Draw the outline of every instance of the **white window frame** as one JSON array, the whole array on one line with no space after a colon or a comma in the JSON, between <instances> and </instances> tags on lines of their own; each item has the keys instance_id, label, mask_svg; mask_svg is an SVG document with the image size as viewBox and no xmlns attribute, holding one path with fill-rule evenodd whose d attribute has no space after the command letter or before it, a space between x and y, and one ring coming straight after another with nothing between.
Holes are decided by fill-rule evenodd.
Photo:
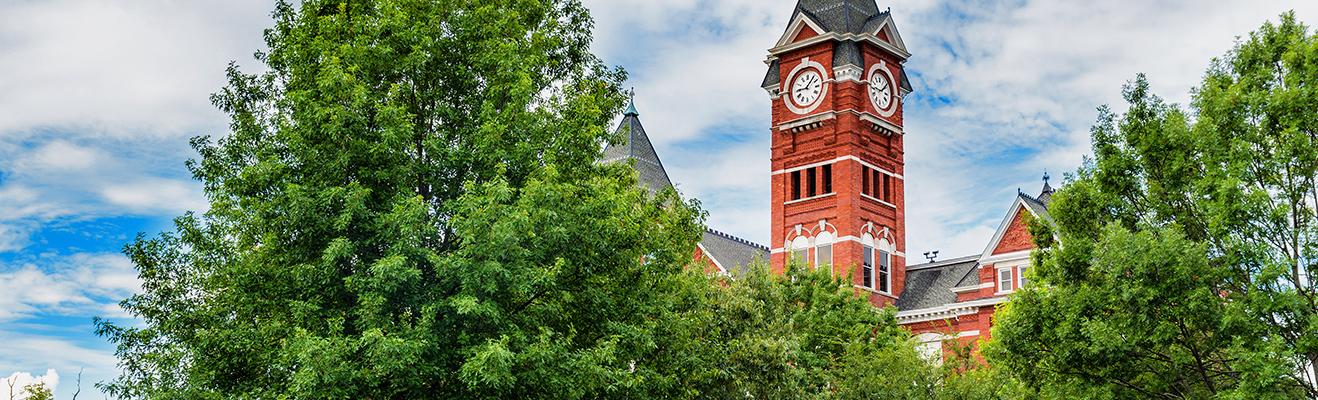
<instances>
[{"instance_id":1,"label":"white window frame","mask_svg":"<svg viewBox=\"0 0 1318 400\"><path fill-rule=\"evenodd\" d=\"M874 263L875 269L873 275L876 281L882 277L883 288L882 290L877 283L873 287L880 293L891 295L894 289L892 284L895 267L894 269L892 262L893 254L896 248L884 238L878 240L875 255L876 259ZM886 265L887 270L885 274L883 270Z\"/></svg>"},{"instance_id":2,"label":"white window frame","mask_svg":"<svg viewBox=\"0 0 1318 400\"><path fill-rule=\"evenodd\" d=\"M875 243L872 235L866 233L862 235L862 255L863 259L861 267L861 276L863 281L862 286L868 289L877 291L876 279L877 273L877 266L875 263L878 252L875 247ZM869 266L869 279L866 281L864 276L866 266Z\"/></svg>"},{"instance_id":3,"label":"white window frame","mask_svg":"<svg viewBox=\"0 0 1318 400\"><path fill-rule=\"evenodd\" d=\"M1031 266L1028 264L1023 264L1016 267L1017 285L1017 289L1023 288L1028 283L1025 275L1025 271Z\"/></svg>"},{"instance_id":4,"label":"white window frame","mask_svg":"<svg viewBox=\"0 0 1318 400\"><path fill-rule=\"evenodd\" d=\"M798 261L804 265L810 266L810 240L805 236L798 236L789 243L789 252L788 250L789 263ZM796 260L798 251L802 256L803 260Z\"/></svg>"},{"instance_id":5,"label":"white window frame","mask_svg":"<svg viewBox=\"0 0 1318 400\"><path fill-rule=\"evenodd\" d=\"M833 243L834 245L833 235L825 230L815 237L814 250L815 248L815 258L813 266L814 265L816 269L825 264L829 265L830 273L834 264ZM827 260L820 260L821 248L828 247L828 256Z\"/></svg>"},{"instance_id":6,"label":"white window frame","mask_svg":"<svg viewBox=\"0 0 1318 400\"><path fill-rule=\"evenodd\" d=\"M1014 291L1014 283L1015 283L1013 271L1015 270L1015 267L1000 267L996 269L995 282L996 283L997 293L1010 293ZM1003 273L1006 273L1005 280ZM1006 284L1006 288L1003 287L1004 283Z\"/></svg>"},{"instance_id":7,"label":"white window frame","mask_svg":"<svg viewBox=\"0 0 1318 400\"><path fill-rule=\"evenodd\" d=\"M874 275L876 279L883 283L882 287L875 287L878 292L891 295L893 290L892 283L893 268L892 265L892 253L886 249L880 248L876 253L877 261L876 259L877 269Z\"/></svg>"},{"instance_id":8,"label":"white window frame","mask_svg":"<svg viewBox=\"0 0 1318 400\"><path fill-rule=\"evenodd\" d=\"M935 365L942 365L944 353L943 347L943 343L945 339L944 335L936 333L924 333L916 336L916 340L920 343L916 345L916 351L925 361Z\"/></svg>"}]
</instances>

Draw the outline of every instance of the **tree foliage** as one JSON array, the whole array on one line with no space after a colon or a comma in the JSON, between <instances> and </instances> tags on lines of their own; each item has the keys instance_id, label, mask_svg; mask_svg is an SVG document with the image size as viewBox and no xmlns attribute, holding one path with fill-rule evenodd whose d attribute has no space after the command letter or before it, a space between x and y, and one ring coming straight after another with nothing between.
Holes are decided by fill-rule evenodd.
<instances>
[{"instance_id":1,"label":"tree foliage","mask_svg":"<svg viewBox=\"0 0 1318 400\"><path fill-rule=\"evenodd\" d=\"M194 139L200 160L188 164L210 199L210 210L177 218L175 233L139 239L125 250L139 269L145 291L123 303L146 324L140 327L100 323L99 332L117 344L123 375L105 387L116 396L138 398L568 398L618 396L637 390L627 366L650 349L648 332L664 285L685 265L700 231L698 209L670 193L652 197L636 188L630 169L594 163L607 136L604 126L621 107L621 72L606 69L589 51L591 19L577 1L310 1L277 4L274 27L266 32L267 50L257 55L269 71L248 75L231 65L228 84L212 101L231 116L231 132L218 140Z\"/></svg>"},{"instance_id":2,"label":"tree foliage","mask_svg":"<svg viewBox=\"0 0 1318 400\"><path fill-rule=\"evenodd\" d=\"M43 383L36 383L24 387L22 400L54 400L54 395L50 388Z\"/></svg>"},{"instance_id":3,"label":"tree foliage","mask_svg":"<svg viewBox=\"0 0 1318 400\"><path fill-rule=\"evenodd\" d=\"M1318 113L1318 37L1289 13L1244 38L1226 56L1213 62L1188 112L1153 95L1143 75L1125 88L1128 111L1119 115L1104 106L1092 133L1094 155L1055 196L1050 211L1053 224L1035 221L1032 231L1037 241L1033 285L1019 292L999 315L990 352L993 360L1033 387L1048 390L1085 390L1089 397L1140 398L1318 398L1318 387L1304 372L1318 361L1318 297L1314 280L1308 274L1318 266Z\"/></svg>"}]
</instances>

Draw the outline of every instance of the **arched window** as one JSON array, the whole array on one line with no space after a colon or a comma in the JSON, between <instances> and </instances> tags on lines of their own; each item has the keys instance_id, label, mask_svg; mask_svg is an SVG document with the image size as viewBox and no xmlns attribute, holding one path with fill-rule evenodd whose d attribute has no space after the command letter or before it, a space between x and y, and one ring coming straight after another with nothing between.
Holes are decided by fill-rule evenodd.
<instances>
[{"instance_id":1,"label":"arched window","mask_svg":"<svg viewBox=\"0 0 1318 400\"><path fill-rule=\"evenodd\" d=\"M888 243L886 239L880 239L877 245L878 249L877 259L875 262L878 266L878 275L876 279L879 291L883 293L891 293L891 252L893 247Z\"/></svg>"},{"instance_id":2,"label":"arched window","mask_svg":"<svg viewBox=\"0 0 1318 400\"><path fill-rule=\"evenodd\" d=\"M861 269L862 282L862 286L872 289L874 288L874 266L875 244L873 236L865 232L862 236L863 253Z\"/></svg>"},{"instance_id":3,"label":"arched window","mask_svg":"<svg viewBox=\"0 0 1318 400\"><path fill-rule=\"evenodd\" d=\"M818 267L831 266L833 263L833 253L832 249L833 245L833 235L826 231L820 233L815 239L815 264L818 269Z\"/></svg>"},{"instance_id":4,"label":"arched window","mask_svg":"<svg viewBox=\"0 0 1318 400\"><path fill-rule=\"evenodd\" d=\"M791 262L796 263L800 263L805 265L809 265L809 258L808 254L810 246L810 242L808 238L804 236L797 236L791 243Z\"/></svg>"},{"instance_id":5,"label":"arched window","mask_svg":"<svg viewBox=\"0 0 1318 400\"><path fill-rule=\"evenodd\" d=\"M916 339L920 344L916 347L917 352L927 361L936 365L941 364L943 356L942 343L944 338L943 335L935 333L925 333L917 336Z\"/></svg>"}]
</instances>

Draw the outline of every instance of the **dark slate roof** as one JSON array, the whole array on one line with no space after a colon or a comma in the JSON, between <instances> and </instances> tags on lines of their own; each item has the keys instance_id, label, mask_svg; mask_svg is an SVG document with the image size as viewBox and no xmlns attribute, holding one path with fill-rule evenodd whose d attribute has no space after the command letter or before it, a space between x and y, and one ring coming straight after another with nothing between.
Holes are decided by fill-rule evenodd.
<instances>
[{"instance_id":1,"label":"dark slate roof","mask_svg":"<svg viewBox=\"0 0 1318 400\"><path fill-rule=\"evenodd\" d=\"M877 21L888 15L888 11L880 11L875 0L799 0L791 19L796 19L798 14L804 13L828 32L849 33L865 33L867 28L871 26L877 29Z\"/></svg>"},{"instance_id":2,"label":"dark slate roof","mask_svg":"<svg viewBox=\"0 0 1318 400\"><path fill-rule=\"evenodd\" d=\"M834 68L849 65L860 67L864 67L864 61L858 44L855 41L846 40L835 43L833 62Z\"/></svg>"},{"instance_id":3,"label":"dark slate roof","mask_svg":"<svg viewBox=\"0 0 1318 400\"><path fill-rule=\"evenodd\" d=\"M752 261L759 260L767 262L770 251L767 247L717 231L711 229L707 229L701 242L707 256L713 259L734 277L740 277L747 271Z\"/></svg>"},{"instance_id":4,"label":"dark slate roof","mask_svg":"<svg viewBox=\"0 0 1318 400\"><path fill-rule=\"evenodd\" d=\"M1038 199L1022 193L1019 195L1022 199L1023 205L1028 208L1036 215L1042 218L1051 224L1053 221L1048 211L1046 203Z\"/></svg>"},{"instance_id":5,"label":"dark slate roof","mask_svg":"<svg viewBox=\"0 0 1318 400\"><path fill-rule=\"evenodd\" d=\"M635 167L638 171L640 183L651 191L658 192L673 186L659 158L640 121L633 102L629 106L627 111L615 132L616 136L621 136L623 141L615 145L611 144L604 149L603 162L635 162Z\"/></svg>"},{"instance_id":6,"label":"dark slate roof","mask_svg":"<svg viewBox=\"0 0 1318 400\"><path fill-rule=\"evenodd\" d=\"M776 59L770 62L769 68L763 81L761 87L767 87L779 84L781 79L780 75L781 73L781 65L779 60Z\"/></svg>"},{"instance_id":7,"label":"dark slate roof","mask_svg":"<svg viewBox=\"0 0 1318 400\"><path fill-rule=\"evenodd\" d=\"M907 268L905 286L896 303L898 309L904 311L937 307L956 302L956 294L951 289L962 285L964 280L969 276L974 276L974 269L978 262L978 255L913 266Z\"/></svg>"},{"instance_id":8,"label":"dark slate roof","mask_svg":"<svg viewBox=\"0 0 1318 400\"><path fill-rule=\"evenodd\" d=\"M901 88L905 91L909 93L914 91L904 67L899 68L900 74L900 79Z\"/></svg>"},{"instance_id":9,"label":"dark slate roof","mask_svg":"<svg viewBox=\"0 0 1318 400\"><path fill-rule=\"evenodd\" d=\"M975 268L971 268L970 271L965 274L953 287L966 287L979 285L981 282L978 273L975 273Z\"/></svg>"},{"instance_id":10,"label":"dark slate roof","mask_svg":"<svg viewBox=\"0 0 1318 400\"><path fill-rule=\"evenodd\" d=\"M634 166L638 171L640 185L652 191L656 192L671 188L672 184L660 160L639 119L633 100L628 106L614 135L622 136L623 142L616 145L611 144L605 148L602 162L634 162ZM769 248L727 234L707 229L701 241L707 256L715 260L735 277L743 275L752 261L758 259L768 261Z\"/></svg>"}]
</instances>

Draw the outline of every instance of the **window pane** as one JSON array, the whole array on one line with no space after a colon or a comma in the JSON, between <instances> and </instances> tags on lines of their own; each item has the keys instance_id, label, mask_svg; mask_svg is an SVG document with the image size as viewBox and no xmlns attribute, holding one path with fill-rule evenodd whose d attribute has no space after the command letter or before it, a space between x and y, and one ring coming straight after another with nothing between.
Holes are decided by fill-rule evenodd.
<instances>
[{"instance_id":1,"label":"window pane","mask_svg":"<svg viewBox=\"0 0 1318 400\"><path fill-rule=\"evenodd\" d=\"M870 193L870 177L868 173L868 168L862 168L862 192L860 193L866 194Z\"/></svg>"},{"instance_id":2,"label":"window pane","mask_svg":"<svg viewBox=\"0 0 1318 400\"><path fill-rule=\"evenodd\" d=\"M1006 268L998 270L999 279L998 290L1001 291L1007 291L1011 290L1012 286L1012 272L1010 268Z\"/></svg>"},{"instance_id":3,"label":"window pane","mask_svg":"<svg viewBox=\"0 0 1318 400\"><path fill-rule=\"evenodd\" d=\"M816 196L817 192L816 187L816 168L811 168L806 171L806 183L807 197L812 197Z\"/></svg>"},{"instance_id":4,"label":"window pane","mask_svg":"<svg viewBox=\"0 0 1318 400\"><path fill-rule=\"evenodd\" d=\"M922 358L929 362L937 364L941 364L943 355L942 346L942 340L935 340L922 343L915 348Z\"/></svg>"},{"instance_id":5,"label":"window pane","mask_svg":"<svg viewBox=\"0 0 1318 400\"><path fill-rule=\"evenodd\" d=\"M818 246L816 250L816 266L832 265L832 244L827 244Z\"/></svg>"},{"instance_id":6,"label":"window pane","mask_svg":"<svg viewBox=\"0 0 1318 400\"><path fill-rule=\"evenodd\" d=\"M872 175L872 179L874 183L872 187L873 191L870 195L876 198L880 198L882 182L881 178L882 174L877 170L871 170Z\"/></svg>"},{"instance_id":7,"label":"window pane","mask_svg":"<svg viewBox=\"0 0 1318 400\"><path fill-rule=\"evenodd\" d=\"M1023 287L1026 285L1027 281L1025 273L1028 267L1026 266L1022 266L1018 268L1019 282L1019 287Z\"/></svg>"},{"instance_id":8,"label":"window pane","mask_svg":"<svg viewBox=\"0 0 1318 400\"><path fill-rule=\"evenodd\" d=\"M883 199L886 201L891 202L893 201L892 194L892 187L893 181L891 176L885 174L883 175L884 185Z\"/></svg>"},{"instance_id":9,"label":"window pane","mask_svg":"<svg viewBox=\"0 0 1318 400\"><path fill-rule=\"evenodd\" d=\"M863 286L867 288L873 288L873 248L869 246L864 246L862 264Z\"/></svg>"},{"instance_id":10,"label":"window pane","mask_svg":"<svg viewBox=\"0 0 1318 400\"><path fill-rule=\"evenodd\" d=\"M880 264L878 280L879 291L886 293L890 292L890 256L888 252L880 249L879 254L879 264Z\"/></svg>"},{"instance_id":11,"label":"window pane","mask_svg":"<svg viewBox=\"0 0 1318 400\"><path fill-rule=\"evenodd\" d=\"M833 193L832 184L832 176L831 165L824 165L822 168L822 185L823 183L822 193L825 194Z\"/></svg>"},{"instance_id":12,"label":"window pane","mask_svg":"<svg viewBox=\"0 0 1318 400\"><path fill-rule=\"evenodd\" d=\"M793 171L791 174L791 187L792 199L796 200L801 198L801 175L800 171Z\"/></svg>"}]
</instances>

